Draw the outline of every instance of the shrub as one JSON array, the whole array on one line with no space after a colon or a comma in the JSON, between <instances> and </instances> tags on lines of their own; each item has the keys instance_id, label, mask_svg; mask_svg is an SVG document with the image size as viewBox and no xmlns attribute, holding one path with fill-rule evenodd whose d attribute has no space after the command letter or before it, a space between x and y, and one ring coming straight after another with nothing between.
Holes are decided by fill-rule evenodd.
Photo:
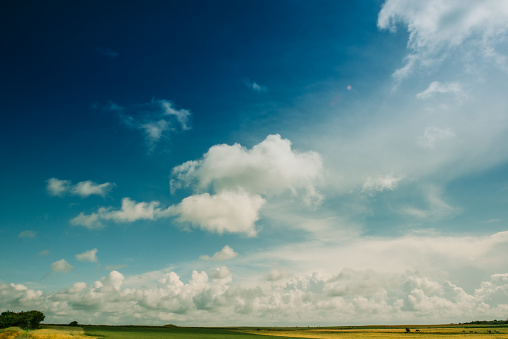
<instances>
[{"instance_id":1,"label":"shrub","mask_svg":"<svg viewBox=\"0 0 508 339\"><path fill-rule=\"evenodd\" d=\"M3 312L0 315L0 328L15 327L19 327L29 329L39 328L40 322L44 320L45 316L42 312L34 310L30 311L17 313L9 311Z\"/></svg>"}]
</instances>

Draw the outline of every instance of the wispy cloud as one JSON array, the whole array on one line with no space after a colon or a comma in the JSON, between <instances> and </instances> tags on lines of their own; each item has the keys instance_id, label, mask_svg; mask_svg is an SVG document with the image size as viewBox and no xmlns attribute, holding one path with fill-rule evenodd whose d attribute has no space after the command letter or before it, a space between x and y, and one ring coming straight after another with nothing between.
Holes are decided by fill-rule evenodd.
<instances>
[{"instance_id":1,"label":"wispy cloud","mask_svg":"<svg viewBox=\"0 0 508 339\"><path fill-rule=\"evenodd\" d=\"M494 52L494 45L501 39L502 33L508 32L508 4L502 0L491 0L478 2L474 1L442 1L436 0L407 2L403 0L386 0L378 16L378 27L395 32L398 24L406 25L409 35L408 47L410 52L406 59L406 64L393 74L395 79L400 82L406 78L418 67L428 67L442 61L451 51L468 46L468 52L476 53L487 49Z\"/></svg>"},{"instance_id":2,"label":"wispy cloud","mask_svg":"<svg viewBox=\"0 0 508 339\"><path fill-rule=\"evenodd\" d=\"M35 238L37 234L37 233L31 230L27 230L20 232L18 235L19 238Z\"/></svg>"},{"instance_id":3,"label":"wispy cloud","mask_svg":"<svg viewBox=\"0 0 508 339\"><path fill-rule=\"evenodd\" d=\"M419 99L428 99L432 97L437 94L441 94L450 93L455 95L459 95L463 94L462 86L458 82L446 83L441 83L437 81L433 81L427 89L417 94L416 97Z\"/></svg>"},{"instance_id":4,"label":"wispy cloud","mask_svg":"<svg viewBox=\"0 0 508 339\"><path fill-rule=\"evenodd\" d=\"M455 137L455 133L449 128L440 128L433 126L426 128L423 135L418 138L418 144L424 148L433 149L435 148L436 144Z\"/></svg>"},{"instance_id":5,"label":"wispy cloud","mask_svg":"<svg viewBox=\"0 0 508 339\"><path fill-rule=\"evenodd\" d=\"M77 195L84 198L93 195L98 195L104 197L110 192L113 187L115 187L115 184L107 182L102 184L98 184L93 182L89 180L80 182L75 185L71 185L71 181L67 180L61 180L56 178L52 178L47 180L47 190L49 195L56 196L62 196L68 193L73 195Z\"/></svg>"},{"instance_id":6,"label":"wispy cloud","mask_svg":"<svg viewBox=\"0 0 508 339\"><path fill-rule=\"evenodd\" d=\"M107 57L111 59L114 59L118 57L119 55L119 53L112 50L108 48L98 48L100 47L96 48L96 52L101 55Z\"/></svg>"},{"instance_id":7,"label":"wispy cloud","mask_svg":"<svg viewBox=\"0 0 508 339\"><path fill-rule=\"evenodd\" d=\"M385 190L391 190L391 191L395 190L398 185L405 177L402 175L387 174L385 175L381 175L374 177L368 177L362 187L362 192L367 193L373 195L377 192L381 192Z\"/></svg>"},{"instance_id":8,"label":"wispy cloud","mask_svg":"<svg viewBox=\"0 0 508 339\"><path fill-rule=\"evenodd\" d=\"M175 133L179 130L183 131L191 129L190 124L191 111L184 109L177 109L171 101L162 99L160 100L153 99L148 103L123 107L113 102L109 102L105 105L101 106L102 110L117 112L124 124L131 128L140 130L144 133L149 150L153 150L158 142L163 138L169 138L170 133Z\"/></svg>"},{"instance_id":9,"label":"wispy cloud","mask_svg":"<svg viewBox=\"0 0 508 339\"><path fill-rule=\"evenodd\" d=\"M260 85L257 83L248 79L245 79L244 81L244 85L254 91L260 93L268 91L267 87Z\"/></svg>"}]
</instances>

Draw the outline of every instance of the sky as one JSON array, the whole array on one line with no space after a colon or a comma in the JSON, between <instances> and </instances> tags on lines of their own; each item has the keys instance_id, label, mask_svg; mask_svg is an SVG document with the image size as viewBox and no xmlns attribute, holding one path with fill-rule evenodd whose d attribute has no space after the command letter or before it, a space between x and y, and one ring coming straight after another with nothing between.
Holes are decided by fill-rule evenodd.
<instances>
[{"instance_id":1,"label":"sky","mask_svg":"<svg viewBox=\"0 0 508 339\"><path fill-rule=\"evenodd\" d=\"M49 323L177 325L186 326L299 326L446 323L508 318L508 2L501 0L403 0L319 1L279 0L38 2L22 0L4 4L0 16L0 150L0 311L41 310Z\"/></svg>"}]
</instances>

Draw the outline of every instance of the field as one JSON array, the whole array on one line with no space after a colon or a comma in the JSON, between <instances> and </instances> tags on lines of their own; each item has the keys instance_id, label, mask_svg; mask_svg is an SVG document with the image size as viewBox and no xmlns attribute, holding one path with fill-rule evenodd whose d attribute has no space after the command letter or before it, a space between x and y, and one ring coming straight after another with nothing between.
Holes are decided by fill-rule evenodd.
<instances>
[{"instance_id":1,"label":"field","mask_svg":"<svg viewBox=\"0 0 508 339\"><path fill-rule=\"evenodd\" d=\"M185 339L189 338L204 339L265 339L273 338L277 339L288 338L343 339L362 338L366 339L373 338L399 339L417 338L426 339L485 338L508 339L508 327L502 326L471 326L449 325L417 326L407 326L411 333L406 333L406 326L371 326L349 327L286 328L278 327L266 327L254 328L250 327L220 328L188 327L159 327L137 326L84 326L80 327L58 326L51 326L45 325L42 329L30 331L14 328L0 330L0 339L28 338L34 339L151 339L166 338L170 339L177 338Z\"/></svg>"}]
</instances>

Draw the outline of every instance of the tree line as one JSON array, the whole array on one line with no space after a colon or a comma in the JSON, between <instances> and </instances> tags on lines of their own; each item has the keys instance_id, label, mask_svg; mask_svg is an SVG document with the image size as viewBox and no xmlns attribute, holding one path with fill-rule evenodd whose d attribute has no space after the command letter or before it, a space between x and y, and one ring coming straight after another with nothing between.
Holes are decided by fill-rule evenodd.
<instances>
[{"instance_id":1,"label":"tree line","mask_svg":"<svg viewBox=\"0 0 508 339\"><path fill-rule=\"evenodd\" d=\"M28 329L32 329L39 328L41 322L44 320L45 316L42 312L34 310L30 311L14 312L8 311L0 313L0 328L17 327Z\"/></svg>"}]
</instances>

